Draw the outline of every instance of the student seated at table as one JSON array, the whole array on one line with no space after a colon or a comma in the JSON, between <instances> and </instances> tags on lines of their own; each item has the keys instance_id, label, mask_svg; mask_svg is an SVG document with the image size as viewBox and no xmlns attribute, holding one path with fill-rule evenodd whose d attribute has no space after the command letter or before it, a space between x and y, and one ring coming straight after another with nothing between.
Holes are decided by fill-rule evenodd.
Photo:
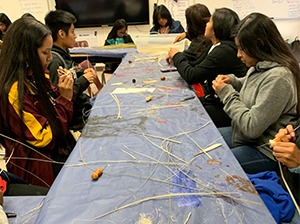
<instances>
[{"instance_id":1,"label":"student seated at table","mask_svg":"<svg viewBox=\"0 0 300 224\"><path fill-rule=\"evenodd\" d=\"M128 28L128 26L125 20L123 19L119 19L115 21L113 26L109 34L108 35L104 45L116 45L121 44L134 43L131 37L127 32Z\"/></svg>"},{"instance_id":2,"label":"student seated at table","mask_svg":"<svg viewBox=\"0 0 300 224\"><path fill-rule=\"evenodd\" d=\"M293 124L299 115L299 99L300 71L298 63L289 50L284 40L280 34L276 26L270 18L260 13L252 13L243 19L237 29L235 36L235 41L238 48L238 56L249 68L246 76L242 78L238 78L232 75L220 75L213 82L213 87L221 100L224 104L224 110L232 120L231 127L219 128L221 134L246 173L251 174L266 171L278 171L278 164L273 155L273 151L268 144L269 140L274 138L278 130L288 123Z\"/></svg>"},{"instance_id":3,"label":"student seated at table","mask_svg":"<svg viewBox=\"0 0 300 224\"><path fill-rule=\"evenodd\" d=\"M163 5L158 5L160 6L156 6L153 13L153 22L154 26L150 29L150 34L161 34L176 33L180 33L184 32L184 28L182 26L180 21L177 21L173 19L168 9Z\"/></svg>"},{"instance_id":4,"label":"student seated at table","mask_svg":"<svg viewBox=\"0 0 300 224\"><path fill-rule=\"evenodd\" d=\"M188 38L191 42L189 48L182 53L189 61L194 61L199 58L200 58L207 48L211 43L210 39L209 39L204 36L206 25L209 20L211 15L208 9L205 5L197 3L189 7L185 10L185 14L187 25L187 32L181 33L175 38L174 43L179 42L186 38Z\"/></svg>"},{"instance_id":5,"label":"student seated at table","mask_svg":"<svg viewBox=\"0 0 300 224\"><path fill-rule=\"evenodd\" d=\"M0 44L4 43L3 42L3 38L7 30L11 23L11 22L7 15L3 13L0 13Z\"/></svg>"},{"instance_id":6,"label":"student seated at table","mask_svg":"<svg viewBox=\"0 0 300 224\"><path fill-rule=\"evenodd\" d=\"M87 111L91 109L90 97L83 92L88 88L91 83L93 83L96 76L95 70L92 68L82 69L78 71L73 60L70 55L69 48L73 48L77 37L75 32L74 23L78 20L76 20L75 16L68 12L61 10L54 10L56 11L51 11L46 15L45 20L46 24L52 32L53 46L51 50L52 56L52 60L49 64L48 68L50 72L50 78L53 86L57 86L59 78L57 70L60 66L67 69L72 71L75 80L74 83L74 88L76 95L76 100L74 104L74 112L72 121L70 125L70 129L82 129L85 123L84 119Z\"/></svg>"},{"instance_id":7,"label":"student seated at table","mask_svg":"<svg viewBox=\"0 0 300 224\"><path fill-rule=\"evenodd\" d=\"M231 119L228 116L223 110L223 105L215 93L211 83L220 74L234 74L239 77L244 76L246 72L247 68L237 57L237 48L231 36L231 33L239 21L238 15L230 9L226 8L220 8L215 11L206 25L206 27L204 35L211 40L212 44L211 45L200 58L193 62L190 62L186 56L177 49L171 48L166 59L169 64L174 63L180 75L187 83L191 85L199 83L203 86L204 90L205 96L199 98L214 123L218 127L230 126Z\"/></svg>"},{"instance_id":8,"label":"student seated at table","mask_svg":"<svg viewBox=\"0 0 300 224\"><path fill-rule=\"evenodd\" d=\"M73 113L73 77L69 74L64 74L59 77L57 88L52 87L48 75L44 73L48 65L52 58L51 53L51 49L53 43L50 30L40 22L34 19L23 18L15 21L7 31L0 56L0 100L1 104L0 119L0 143L6 148L6 158L13 157L8 160L7 167L8 171L21 178L33 185L45 186L49 188L53 182L62 165L48 162L51 160L59 161L63 164L76 143L69 132L69 125L71 121ZM65 73L69 71L64 70Z\"/></svg>"}]
</instances>

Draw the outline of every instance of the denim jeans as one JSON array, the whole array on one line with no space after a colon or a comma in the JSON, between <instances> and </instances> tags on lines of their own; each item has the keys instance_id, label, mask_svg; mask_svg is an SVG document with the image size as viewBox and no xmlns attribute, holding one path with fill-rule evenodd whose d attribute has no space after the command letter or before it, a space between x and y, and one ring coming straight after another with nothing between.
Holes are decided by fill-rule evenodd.
<instances>
[{"instance_id":1,"label":"denim jeans","mask_svg":"<svg viewBox=\"0 0 300 224\"><path fill-rule=\"evenodd\" d=\"M246 173L253 174L266 171L274 171L278 172L279 168L278 167L278 163L275 161L266 156L258 150L256 148L249 146L246 145L240 146L233 148L232 143L232 128L230 127L221 127L223 128L218 128L218 129L229 147L236 158Z\"/></svg>"}]
</instances>

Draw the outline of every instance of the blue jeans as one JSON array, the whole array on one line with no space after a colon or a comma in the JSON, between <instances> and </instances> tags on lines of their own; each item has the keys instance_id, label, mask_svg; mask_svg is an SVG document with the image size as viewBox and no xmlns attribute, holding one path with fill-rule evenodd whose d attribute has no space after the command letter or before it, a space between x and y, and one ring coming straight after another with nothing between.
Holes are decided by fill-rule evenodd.
<instances>
[{"instance_id":1,"label":"blue jeans","mask_svg":"<svg viewBox=\"0 0 300 224\"><path fill-rule=\"evenodd\" d=\"M279 168L277 162L273 160L266 156L258 150L256 148L249 146L246 145L233 148L232 143L232 128L230 127L221 127L223 128L218 128L218 129L229 147L236 158L246 173L253 174L266 171L274 171L278 172Z\"/></svg>"}]
</instances>

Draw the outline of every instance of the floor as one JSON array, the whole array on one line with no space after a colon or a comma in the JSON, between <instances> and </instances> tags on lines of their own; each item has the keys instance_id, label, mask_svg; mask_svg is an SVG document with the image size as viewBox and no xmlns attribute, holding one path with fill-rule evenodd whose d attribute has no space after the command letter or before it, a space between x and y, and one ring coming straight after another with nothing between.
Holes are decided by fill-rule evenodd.
<instances>
[{"instance_id":1,"label":"floor","mask_svg":"<svg viewBox=\"0 0 300 224\"><path fill-rule=\"evenodd\" d=\"M102 80L102 75L103 69L97 69L97 74L101 83L102 83L104 86L103 81L107 82L112 75L112 73L108 73L104 72L104 76L103 76L105 80ZM5 160L4 158L5 154L5 150L0 144L0 168L6 170ZM73 133L73 134L76 140L77 139L80 137L80 132L77 132Z\"/></svg>"}]
</instances>

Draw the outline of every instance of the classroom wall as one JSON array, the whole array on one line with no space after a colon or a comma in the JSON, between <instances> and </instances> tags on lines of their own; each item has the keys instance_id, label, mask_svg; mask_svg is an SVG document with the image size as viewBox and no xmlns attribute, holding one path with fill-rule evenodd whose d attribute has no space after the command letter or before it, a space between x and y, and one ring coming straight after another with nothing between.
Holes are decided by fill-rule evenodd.
<instances>
[{"instance_id":1,"label":"classroom wall","mask_svg":"<svg viewBox=\"0 0 300 224\"><path fill-rule=\"evenodd\" d=\"M300 18L296 19L274 20L274 21L282 35L284 39L288 39L290 43L296 36L300 36ZM149 34L149 31L152 26L152 16L154 5L154 3L167 5L169 0L149 0L150 20L150 25L143 25L129 26L128 30L133 39L139 35L145 35ZM98 27L94 28L77 28L77 32L88 30L97 30L99 35L98 36L100 45L104 44L105 38L106 40L107 35L111 29L111 27ZM209 9L213 13L215 9L224 6L224 0L205 0L201 1L197 0L188 0L190 4L192 4L195 2L203 2ZM48 0L49 10L55 10L55 0ZM17 15L15 17L17 18L21 15Z\"/></svg>"},{"instance_id":2,"label":"classroom wall","mask_svg":"<svg viewBox=\"0 0 300 224\"><path fill-rule=\"evenodd\" d=\"M150 20L151 20L149 25L143 25L129 26L128 28L128 32L131 36L134 39L136 36L141 35L145 35L149 34L149 30L151 29L152 25L152 16L154 5L154 3L158 2L158 4L165 4L163 3L167 1L165 0L149 0L149 12ZM100 40L100 44L104 45L106 38L112 27L110 26L111 27L107 27L87 28L77 28L76 31L79 32L83 30L97 30L99 35L98 35ZM49 6L50 10L55 10L55 0L48 0L49 2Z\"/></svg>"}]
</instances>

